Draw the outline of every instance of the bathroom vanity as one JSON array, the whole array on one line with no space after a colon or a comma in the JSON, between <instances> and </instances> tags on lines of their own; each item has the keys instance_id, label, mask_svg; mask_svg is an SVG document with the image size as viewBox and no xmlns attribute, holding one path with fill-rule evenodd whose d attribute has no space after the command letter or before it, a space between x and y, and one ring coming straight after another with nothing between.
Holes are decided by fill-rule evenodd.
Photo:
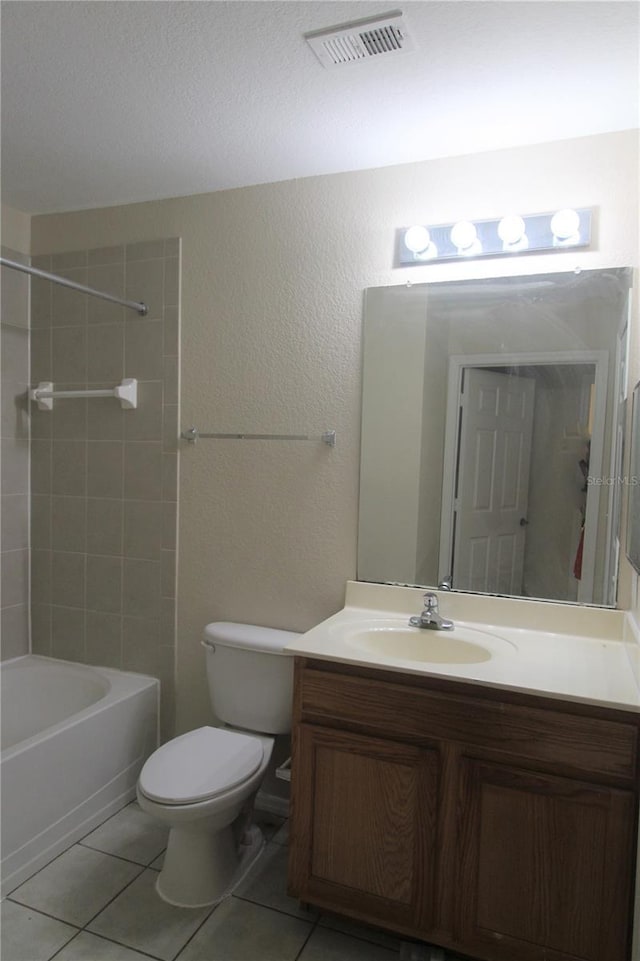
<instances>
[{"instance_id":1,"label":"bathroom vanity","mask_svg":"<svg viewBox=\"0 0 640 961\"><path fill-rule=\"evenodd\" d=\"M622 612L592 612L596 622L584 637L512 625L539 605L478 597L476 606L490 608L494 623L479 632L503 641L482 661L424 661L392 657L393 641L405 654L402 605L414 614L421 591L353 584L352 593L370 592L366 608L352 605L296 641L290 873L290 894L319 907L487 961L626 961L630 958L636 859L640 699L622 633ZM371 591L394 603L395 610L372 610ZM556 646L556 668L545 666L549 643ZM579 617L575 609L558 608L558 618ZM621 629L620 638L607 640L597 635ZM466 601L442 594L448 608ZM374 646L376 630L388 637ZM467 620L463 637L475 636ZM551 604L542 618L554 615Z\"/></svg>"}]
</instances>

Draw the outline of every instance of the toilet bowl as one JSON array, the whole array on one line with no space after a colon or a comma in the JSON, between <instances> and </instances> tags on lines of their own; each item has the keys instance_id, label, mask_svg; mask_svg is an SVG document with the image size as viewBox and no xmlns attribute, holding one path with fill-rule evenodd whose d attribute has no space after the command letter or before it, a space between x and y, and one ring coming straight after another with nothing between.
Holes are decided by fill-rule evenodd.
<instances>
[{"instance_id":1,"label":"toilet bowl","mask_svg":"<svg viewBox=\"0 0 640 961\"><path fill-rule=\"evenodd\" d=\"M272 753L273 739L222 729L203 727L177 738L160 748L142 770L137 788L137 797L141 808L171 828L162 870L156 881L156 889L164 900L176 906L196 908L218 902L237 885L262 849L263 841L259 832L249 830L244 821L234 832L234 824L257 791Z\"/></svg>"},{"instance_id":2,"label":"toilet bowl","mask_svg":"<svg viewBox=\"0 0 640 961\"><path fill-rule=\"evenodd\" d=\"M271 759L275 735L290 731L292 676L293 659L282 651L295 634L247 625L220 623L206 626L204 645L207 651L207 672L214 711L228 725L221 728L207 726L188 732L161 746L145 763L136 788L139 807L171 828L163 866L155 884L162 899L176 906L196 908L218 903L234 890L260 852L264 844L260 830L250 825L253 802ZM247 718L251 721L251 731L240 723Z\"/></svg>"}]
</instances>

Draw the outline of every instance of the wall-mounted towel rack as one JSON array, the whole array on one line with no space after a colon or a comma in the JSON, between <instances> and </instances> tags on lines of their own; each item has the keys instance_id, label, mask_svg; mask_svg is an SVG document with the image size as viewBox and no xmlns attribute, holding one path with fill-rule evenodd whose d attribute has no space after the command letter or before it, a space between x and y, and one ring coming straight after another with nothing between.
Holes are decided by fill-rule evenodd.
<instances>
[{"instance_id":1,"label":"wall-mounted towel rack","mask_svg":"<svg viewBox=\"0 0 640 961\"><path fill-rule=\"evenodd\" d=\"M315 441L319 440L331 447L336 447L336 430L328 430L322 433L320 437L300 434L261 434L239 433L209 433L201 432L194 426L181 432L181 438L193 443L200 439L217 439L283 441Z\"/></svg>"},{"instance_id":2,"label":"wall-mounted towel rack","mask_svg":"<svg viewBox=\"0 0 640 961\"><path fill-rule=\"evenodd\" d=\"M65 390L56 391L52 382L42 382L30 390L29 395L31 400L37 402L39 410L52 411L54 399L71 398L84 398L113 397L119 400L123 409L135 409L137 405L137 379L124 379L121 384L107 389Z\"/></svg>"},{"instance_id":3,"label":"wall-mounted towel rack","mask_svg":"<svg viewBox=\"0 0 640 961\"><path fill-rule=\"evenodd\" d=\"M0 265L17 270L52 282L111 302L116 303L137 311L142 316L147 316L149 307L143 302L130 301L92 288L52 273L14 261L4 257L0 257Z\"/></svg>"}]
</instances>

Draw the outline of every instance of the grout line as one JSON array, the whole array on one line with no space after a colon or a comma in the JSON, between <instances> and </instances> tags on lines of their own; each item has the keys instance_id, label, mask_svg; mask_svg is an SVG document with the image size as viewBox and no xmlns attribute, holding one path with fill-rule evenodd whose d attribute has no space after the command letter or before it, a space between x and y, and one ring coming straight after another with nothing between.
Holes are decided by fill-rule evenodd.
<instances>
[{"instance_id":1,"label":"grout line","mask_svg":"<svg viewBox=\"0 0 640 961\"><path fill-rule=\"evenodd\" d=\"M76 933L80 933L83 929L82 927L75 923L63 919L57 916L45 911L40 908L36 908L29 904L17 900L10 895L7 895L3 900L9 901L21 907L34 912L76 929Z\"/></svg>"},{"instance_id":2,"label":"grout line","mask_svg":"<svg viewBox=\"0 0 640 961\"><path fill-rule=\"evenodd\" d=\"M136 952L141 955L149 958L153 961L164 961L159 956L153 955L146 951L138 948L134 948L113 938L84 929L77 931L77 934L58 950L55 955L51 956L47 961L52 961L74 940L82 933L87 933L96 938L104 940L122 947L131 952Z\"/></svg>"},{"instance_id":3,"label":"grout line","mask_svg":"<svg viewBox=\"0 0 640 961\"><path fill-rule=\"evenodd\" d=\"M227 899L223 899L223 901L219 902L211 907L211 908L193 933L189 937L186 942L182 945L175 955L173 955L172 961L175 961L202 928L215 912L220 905Z\"/></svg>"},{"instance_id":4,"label":"grout line","mask_svg":"<svg viewBox=\"0 0 640 961\"><path fill-rule=\"evenodd\" d=\"M320 918L318 917L312 925L305 940L295 958L294 961L299 961L300 958L311 938L317 929L318 927Z\"/></svg>"},{"instance_id":5,"label":"grout line","mask_svg":"<svg viewBox=\"0 0 640 961\"><path fill-rule=\"evenodd\" d=\"M141 868L132 879L128 882L111 898L87 921L83 927L83 930L87 928L89 924L96 920L100 914L104 911L143 874L146 869L139 865L135 865Z\"/></svg>"},{"instance_id":6,"label":"grout line","mask_svg":"<svg viewBox=\"0 0 640 961\"><path fill-rule=\"evenodd\" d=\"M136 860L101 849L87 843L84 840L76 841L76 845L84 847L97 853L104 854L107 856L139 867L146 868L150 867L152 862L156 860L160 855L166 851L166 847L163 847L157 854L153 856L149 862L136 861Z\"/></svg>"}]
</instances>

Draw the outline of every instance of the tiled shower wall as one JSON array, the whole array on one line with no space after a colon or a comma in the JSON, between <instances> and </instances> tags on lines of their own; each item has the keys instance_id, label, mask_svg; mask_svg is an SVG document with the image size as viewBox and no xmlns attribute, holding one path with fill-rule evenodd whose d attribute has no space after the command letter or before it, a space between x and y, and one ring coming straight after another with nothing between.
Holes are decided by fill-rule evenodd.
<instances>
[{"instance_id":1,"label":"tiled shower wall","mask_svg":"<svg viewBox=\"0 0 640 961\"><path fill-rule=\"evenodd\" d=\"M28 572L29 528L29 431L26 400L29 372L29 284L27 275L4 267L2 273L0 351L2 359L1 438L2 447L1 546L2 581L1 586L1 655L2 659L29 653L29 595ZM11 260L27 263L29 258L4 246L1 254Z\"/></svg>"},{"instance_id":2,"label":"tiled shower wall","mask_svg":"<svg viewBox=\"0 0 640 961\"><path fill-rule=\"evenodd\" d=\"M150 674L161 679L163 737L173 734L175 679L175 614L179 366L179 240L171 239L33 258L34 265L94 288L149 305L145 318L131 310L39 279L32 280L31 382L52 381L57 389L112 387L126 376L138 379L138 408L124 411L114 398L55 400L52 413L32 408L31 428L32 494L32 644L34 653Z\"/></svg>"}]
</instances>

